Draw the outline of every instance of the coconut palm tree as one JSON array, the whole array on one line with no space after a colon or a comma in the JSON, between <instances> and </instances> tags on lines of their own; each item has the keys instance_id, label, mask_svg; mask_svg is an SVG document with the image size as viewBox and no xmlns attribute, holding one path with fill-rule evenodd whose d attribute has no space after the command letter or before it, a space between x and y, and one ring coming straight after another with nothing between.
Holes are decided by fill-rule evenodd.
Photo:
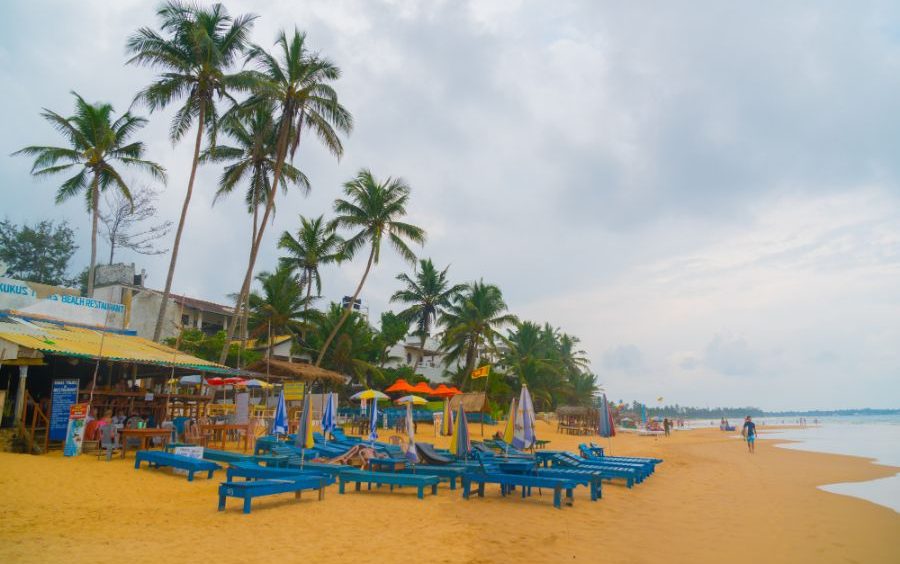
<instances>
[{"instance_id":1,"label":"coconut palm tree","mask_svg":"<svg viewBox=\"0 0 900 564\"><path fill-rule=\"evenodd\" d=\"M306 286L306 297L308 303L311 297L313 284L315 283L317 296L321 296L322 286L320 267L339 262L343 257L342 253L343 239L325 221L323 216L310 219L300 215L301 224L296 238L287 231L283 232L278 244L279 248L285 250L289 255L280 258L280 264L295 272L299 271L301 284Z\"/></svg>"},{"instance_id":2,"label":"coconut palm tree","mask_svg":"<svg viewBox=\"0 0 900 564\"><path fill-rule=\"evenodd\" d=\"M444 328L441 347L447 354L445 362L448 366L463 363L463 371L458 376L459 384L464 384L469 378L477 360L487 352L496 353L496 340L502 337L497 333L502 327L517 321L517 317L507 312L507 306L498 287L481 281L469 283L463 292L457 296L441 317L440 322Z\"/></svg>"},{"instance_id":3,"label":"coconut palm tree","mask_svg":"<svg viewBox=\"0 0 900 564\"><path fill-rule=\"evenodd\" d=\"M253 292L249 296L249 332L257 339L266 334L268 348L272 347L272 335L290 335L292 343L296 341L297 336L306 330L308 319L307 302L298 279L288 268L280 267L273 273L265 272L260 273L257 278L262 287L262 294Z\"/></svg>"},{"instance_id":4,"label":"coconut palm tree","mask_svg":"<svg viewBox=\"0 0 900 564\"><path fill-rule=\"evenodd\" d=\"M344 185L344 192L348 199L336 199L334 209L337 214L332 223L336 227L342 227L356 232L345 241L343 252L346 257L350 258L367 245L370 249L365 271L351 299L347 304L342 319L325 341L317 359L318 366L338 329L350 314L373 265L379 262L382 243L386 238L402 258L412 263L417 259L406 241L424 245L426 232L420 227L401 221L406 214L406 206L409 200L410 188L401 178L389 178L380 183L368 169L362 169L355 178Z\"/></svg>"},{"instance_id":5,"label":"coconut palm tree","mask_svg":"<svg viewBox=\"0 0 900 564\"><path fill-rule=\"evenodd\" d=\"M516 324L506 337L504 350L500 362L511 371L521 383L527 384L536 403L543 406L545 410L550 408L567 383L561 363L557 360L556 349L555 330L548 334L546 328L553 329L548 325L543 329L535 323L526 321Z\"/></svg>"},{"instance_id":6,"label":"coconut palm tree","mask_svg":"<svg viewBox=\"0 0 900 564\"><path fill-rule=\"evenodd\" d=\"M56 202L59 203L83 191L92 220L91 235L91 254L87 285L87 293L89 297L93 295L96 258L100 192L112 186L130 201L132 197L130 188L122 177L116 166L133 167L147 172L156 178L165 180L165 170L159 165L143 158L145 150L144 143L130 140L134 133L146 124L147 120L126 112L114 120L114 108L108 103L87 103L78 93L72 92L76 100L74 114L67 118L45 108L41 114L65 139L68 146L28 146L12 154L35 157L31 172L33 176L40 177L59 173L78 171L63 183L57 191Z\"/></svg>"},{"instance_id":7,"label":"coconut palm tree","mask_svg":"<svg viewBox=\"0 0 900 564\"><path fill-rule=\"evenodd\" d=\"M323 367L352 376L358 382L370 388L374 385L383 383L384 379L383 373L377 364L380 359L382 342L363 316L357 312L353 312L347 319L344 315L345 309L338 304L332 303L327 311L315 318L308 339L310 350L324 350L321 346L328 336L332 336L334 343L328 350L322 362Z\"/></svg>"},{"instance_id":8,"label":"coconut palm tree","mask_svg":"<svg viewBox=\"0 0 900 564\"><path fill-rule=\"evenodd\" d=\"M258 213L260 205L264 205L270 189L276 158L276 129L271 106L262 104L248 112L233 112L221 121L219 129L234 141L232 146L218 144L209 147L201 153L200 162L227 163L219 180L219 186L214 199L214 203L233 192L236 187L246 181L247 185L245 200L253 219L251 245L255 242L258 226ZM289 163L285 163L282 170L281 187L285 194L290 184L296 185L308 194L310 187L308 179L304 173Z\"/></svg>"},{"instance_id":9,"label":"coconut palm tree","mask_svg":"<svg viewBox=\"0 0 900 564\"><path fill-rule=\"evenodd\" d=\"M450 285L447 275L449 266L440 271L434 266L433 261L429 258L420 260L419 267L414 273L414 278L410 278L407 274L402 273L397 276L397 280L404 283L405 287L392 295L389 301L408 304L407 308L397 315L409 324L415 322L420 340L420 351L424 351L426 340L437 320L451 304L454 298L466 288L465 284ZM413 371L417 369L422 357L421 352L415 359Z\"/></svg>"},{"instance_id":10,"label":"coconut palm tree","mask_svg":"<svg viewBox=\"0 0 900 564\"><path fill-rule=\"evenodd\" d=\"M295 29L292 35L281 32L276 42L277 57L258 46L253 46L248 54L248 62L255 64L258 70L246 72L255 84L253 93L243 105L247 108L271 103L279 113L276 119L276 154L272 184L261 223L251 251L237 303L241 303L248 292L257 255L275 200L274 188L279 185L284 165L289 156L292 161L299 147L302 132L314 133L332 154L339 157L344 153L338 132L349 133L352 128L352 115L339 103L337 94L331 84L340 77L340 69L326 58L306 50L306 36ZM233 337L234 325L229 327L229 338Z\"/></svg>"},{"instance_id":11,"label":"coconut palm tree","mask_svg":"<svg viewBox=\"0 0 900 564\"><path fill-rule=\"evenodd\" d=\"M179 141L197 121L197 129L190 175L172 249L169 267L154 334L154 340L159 340L171 289L182 235L193 190L200 154L204 128L208 129L212 145L214 145L218 119L217 100L227 99L233 100L231 93L247 89L252 79L244 73L228 74L228 70L245 50L247 38L256 16L248 14L232 18L222 4L214 4L207 8L195 4L172 0L162 5L157 11L160 22L160 31L142 27L127 40L127 51L132 55L128 63L159 69L161 73L156 80L136 95L134 103L143 103L153 112L167 107L178 100L185 100L175 113L170 128L170 137L173 142ZM227 346L222 351L227 357Z\"/></svg>"}]
</instances>

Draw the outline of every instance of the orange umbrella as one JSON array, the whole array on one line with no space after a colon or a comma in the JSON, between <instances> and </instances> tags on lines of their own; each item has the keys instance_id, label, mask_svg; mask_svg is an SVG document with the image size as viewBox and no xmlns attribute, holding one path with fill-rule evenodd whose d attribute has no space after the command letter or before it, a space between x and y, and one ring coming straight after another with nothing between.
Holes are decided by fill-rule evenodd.
<instances>
[{"instance_id":1,"label":"orange umbrella","mask_svg":"<svg viewBox=\"0 0 900 564\"><path fill-rule=\"evenodd\" d=\"M461 393L458 389L451 387L446 386L445 384L441 383L434 389L431 395L437 397L448 398Z\"/></svg>"},{"instance_id":2,"label":"orange umbrella","mask_svg":"<svg viewBox=\"0 0 900 564\"><path fill-rule=\"evenodd\" d=\"M416 389L408 383L405 379L398 378L392 385L384 391L390 393L396 392L401 393L407 393L411 392Z\"/></svg>"},{"instance_id":3,"label":"orange umbrella","mask_svg":"<svg viewBox=\"0 0 900 564\"><path fill-rule=\"evenodd\" d=\"M410 391L414 393L419 393L429 395L433 395L434 390L427 384L429 383L422 381L424 382L420 382L411 388Z\"/></svg>"}]
</instances>

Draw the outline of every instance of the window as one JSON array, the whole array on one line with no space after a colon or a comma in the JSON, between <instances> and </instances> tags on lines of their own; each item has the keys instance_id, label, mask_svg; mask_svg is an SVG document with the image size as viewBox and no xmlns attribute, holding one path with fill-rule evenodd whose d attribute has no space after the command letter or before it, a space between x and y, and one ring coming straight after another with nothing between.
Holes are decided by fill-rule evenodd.
<instances>
[{"instance_id":1,"label":"window","mask_svg":"<svg viewBox=\"0 0 900 564\"><path fill-rule=\"evenodd\" d=\"M407 353L406 356L406 360L407 364L410 364L412 361L412 357L410 353Z\"/></svg>"},{"instance_id":2,"label":"window","mask_svg":"<svg viewBox=\"0 0 900 564\"><path fill-rule=\"evenodd\" d=\"M182 315L181 322L182 326L188 326L190 323L190 316L188 315Z\"/></svg>"}]
</instances>

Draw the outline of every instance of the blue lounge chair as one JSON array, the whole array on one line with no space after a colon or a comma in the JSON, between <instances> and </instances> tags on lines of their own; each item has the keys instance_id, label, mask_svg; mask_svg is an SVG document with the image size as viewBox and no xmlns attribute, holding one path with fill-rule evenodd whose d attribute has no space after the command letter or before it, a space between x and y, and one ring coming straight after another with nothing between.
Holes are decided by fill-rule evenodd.
<instances>
[{"instance_id":1,"label":"blue lounge chair","mask_svg":"<svg viewBox=\"0 0 900 564\"><path fill-rule=\"evenodd\" d=\"M663 462L663 459L646 457L632 457L610 456L606 455L603 448L593 443L588 444L580 444L579 449L581 456L587 459L602 459L610 461L630 463L640 464L648 466L652 473L657 465Z\"/></svg>"},{"instance_id":2,"label":"blue lounge chair","mask_svg":"<svg viewBox=\"0 0 900 564\"><path fill-rule=\"evenodd\" d=\"M463 499L469 499L472 492L472 485L477 484L476 492L479 497L484 497L485 484L490 483L500 484L501 493L504 497L516 487L520 487L523 499L530 494L532 488L548 488L554 491L553 506L560 510L562 503L562 493L566 492L567 504L571 505L574 501L573 492L578 483L570 479L565 479L524 474L503 473L495 466L480 459L480 470L467 471L463 476Z\"/></svg>"},{"instance_id":3,"label":"blue lounge chair","mask_svg":"<svg viewBox=\"0 0 900 564\"><path fill-rule=\"evenodd\" d=\"M389 485L392 492L395 486L409 486L417 488L417 495L419 499L424 499L424 489L430 486L432 495L437 494L437 487L440 480L437 476L431 475L396 473L374 472L353 469L340 472L338 476L339 482L339 493L345 494L345 483L356 483L356 491L361 491L361 484L366 483L370 491L373 483L377 486Z\"/></svg>"},{"instance_id":4,"label":"blue lounge chair","mask_svg":"<svg viewBox=\"0 0 900 564\"><path fill-rule=\"evenodd\" d=\"M273 468L260 466L254 463L248 462L238 462L230 466L226 471L226 477L229 482L235 481L234 478L241 477L247 480L272 479L288 480L312 477L319 477L321 480L321 488L335 483L335 476L328 473L309 469L305 470L301 470L293 468Z\"/></svg>"},{"instance_id":5,"label":"blue lounge chair","mask_svg":"<svg viewBox=\"0 0 900 564\"><path fill-rule=\"evenodd\" d=\"M256 497L295 492L295 497L299 499L303 490L317 490L321 501L324 497L324 487L322 483L322 476L311 476L293 477L289 479L263 479L254 481L224 482L219 487L218 493L219 497L218 510L225 511L226 497L235 497L243 499L243 512L248 515L251 511L251 500Z\"/></svg>"},{"instance_id":6,"label":"blue lounge chair","mask_svg":"<svg viewBox=\"0 0 900 564\"><path fill-rule=\"evenodd\" d=\"M625 467L612 464L589 463L580 457L564 451L543 451L535 455L544 467L548 467L557 468L561 467L568 468L577 468L593 470L601 473L605 479L609 479L620 478L625 480L627 488L632 488L634 484L641 479L641 474L634 468Z\"/></svg>"},{"instance_id":7,"label":"blue lounge chair","mask_svg":"<svg viewBox=\"0 0 900 564\"><path fill-rule=\"evenodd\" d=\"M194 472L208 472L208 478L212 478L214 471L222 468L217 464L204 460L158 451L141 450L137 452L135 458L135 469L139 469L141 462L147 462L149 467L157 468L164 467L171 467L188 471L188 481L193 481Z\"/></svg>"}]
</instances>

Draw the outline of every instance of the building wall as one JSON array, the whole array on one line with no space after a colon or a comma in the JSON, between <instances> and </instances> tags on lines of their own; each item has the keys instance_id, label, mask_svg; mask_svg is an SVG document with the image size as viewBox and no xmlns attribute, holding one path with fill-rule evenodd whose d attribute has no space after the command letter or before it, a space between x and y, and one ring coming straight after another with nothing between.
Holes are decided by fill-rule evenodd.
<instances>
[{"instance_id":1,"label":"building wall","mask_svg":"<svg viewBox=\"0 0 900 564\"><path fill-rule=\"evenodd\" d=\"M439 343L436 339L428 338L425 344L424 355L420 345L419 337L408 336L405 340L397 344L389 350L389 355L396 358L387 362L385 366L393 368L415 365L416 360L421 354L422 360L416 369L417 373L434 382L447 382L444 372L446 368L444 354L436 352L439 348Z\"/></svg>"}]
</instances>

